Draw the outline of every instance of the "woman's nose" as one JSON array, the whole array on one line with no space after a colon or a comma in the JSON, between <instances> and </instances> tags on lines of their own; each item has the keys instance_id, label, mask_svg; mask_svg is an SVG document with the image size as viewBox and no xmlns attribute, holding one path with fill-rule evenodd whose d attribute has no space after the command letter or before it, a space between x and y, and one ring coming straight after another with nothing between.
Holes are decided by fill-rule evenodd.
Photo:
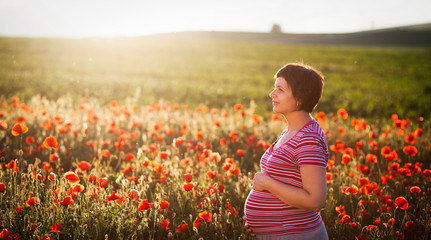
<instances>
[{"instance_id":1,"label":"woman's nose","mask_svg":"<svg viewBox=\"0 0 431 240\"><path fill-rule=\"evenodd\" d=\"M274 93L274 91L271 91L269 94L269 95L271 98L275 98Z\"/></svg>"}]
</instances>

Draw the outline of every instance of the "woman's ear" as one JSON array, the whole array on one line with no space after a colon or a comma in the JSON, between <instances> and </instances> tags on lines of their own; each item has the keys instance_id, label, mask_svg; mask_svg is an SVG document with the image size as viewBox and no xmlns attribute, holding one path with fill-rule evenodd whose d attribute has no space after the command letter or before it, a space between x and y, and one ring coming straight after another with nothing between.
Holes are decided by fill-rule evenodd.
<instances>
[{"instance_id":1,"label":"woman's ear","mask_svg":"<svg viewBox=\"0 0 431 240\"><path fill-rule=\"evenodd\" d=\"M298 111L301 105L301 101L297 100L296 102L297 108Z\"/></svg>"}]
</instances>

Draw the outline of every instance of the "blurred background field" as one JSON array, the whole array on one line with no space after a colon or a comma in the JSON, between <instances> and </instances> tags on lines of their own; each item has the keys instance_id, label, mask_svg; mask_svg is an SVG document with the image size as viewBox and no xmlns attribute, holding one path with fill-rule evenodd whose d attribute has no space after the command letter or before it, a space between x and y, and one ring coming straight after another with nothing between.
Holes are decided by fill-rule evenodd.
<instances>
[{"instance_id":1,"label":"blurred background field","mask_svg":"<svg viewBox=\"0 0 431 240\"><path fill-rule=\"evenodd\" d=\"M95 98L102 104L108 104L112 99L122 103L130 99L139 104L146 104L162 100L192 106L207 105L211 107L225 107L239 103L248 105L253 100L257 106L257 112L261 114L271 111L272 104L268 95L274 83L273 75L283 65L289 62L302 62L313 66L322 71L325 76L325 85L323 95L316 111L332 112L345 107L354 116L371 118L388 117L394 112L404 117L429 117L431 109L431 49L426 46L376 46L318 45L316 41L306 45L297 43L289 44L265 40L262 36L270 36L270 34L251 35L246 33L230 33L225 36L209 37L190 32L174 34L163 34L140 37L88 38L75 39L25 38L0 37L0 80L1 98L5 99L14 96L18 96L25 101L38 94L53 100L66 96L72 101L79 102L82 97Z\"/></svg>"}]
</instances>

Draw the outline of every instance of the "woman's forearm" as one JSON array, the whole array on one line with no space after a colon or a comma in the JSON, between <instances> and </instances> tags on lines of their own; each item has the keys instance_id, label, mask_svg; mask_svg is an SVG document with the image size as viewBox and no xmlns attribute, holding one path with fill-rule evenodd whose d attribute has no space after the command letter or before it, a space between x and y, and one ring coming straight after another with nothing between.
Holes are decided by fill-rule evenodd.
<instances>
[{"instance_id":1,"label":"woman's forearm","mask_svg":"<svg viewBox=\"0 0 431 240\"><path fill-rule=\"evenodd\" d=\"M325 205L326 191L324 197L317 195L319 194L312 194L307 191L303 188L296 187L291 185L280 182L270 177L269 177L268 181L266 185L266 190L270 192L282 201L287 204L293 207L297 208L313 210L317 212Z\"/></svg>"}]
</instances>

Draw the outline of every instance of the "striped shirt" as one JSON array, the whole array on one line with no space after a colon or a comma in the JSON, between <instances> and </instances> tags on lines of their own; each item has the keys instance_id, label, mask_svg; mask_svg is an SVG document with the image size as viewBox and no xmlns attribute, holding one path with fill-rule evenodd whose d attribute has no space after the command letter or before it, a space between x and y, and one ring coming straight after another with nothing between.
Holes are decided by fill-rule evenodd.
<instances>
[{"instance_id":1,"label":"striped shirt","mask_svg":"<svg viewBox=\"0 0 431 240\"><path fill-rule=\"evenodd\" d=\"M266 171L274 179L281 182L298 187L303 188L300 171L300 166L311 165L326 168L328 157L328 152L326 138L318 123L314 119L302 127L291 139L273 151L273 146L278 140L271 145L264 154L261 159L261 170ZM247 223L256 235L270 235L275 236L307 232L315 229L323 223L320 214L312 210L302 209L296 208L288 205L269 192L251 190L247 198L245 205L245 216Z\"/></svg>"}]
</instances>

